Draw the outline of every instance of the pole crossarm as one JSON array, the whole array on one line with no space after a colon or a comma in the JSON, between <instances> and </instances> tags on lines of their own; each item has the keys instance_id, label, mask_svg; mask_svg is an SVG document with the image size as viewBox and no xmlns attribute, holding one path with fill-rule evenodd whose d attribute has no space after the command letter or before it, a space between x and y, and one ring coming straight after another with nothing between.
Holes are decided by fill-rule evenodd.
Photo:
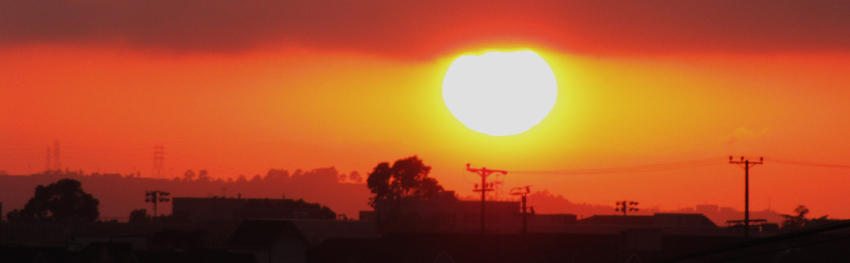
<instances>
[{"instance_id":1,"label":"pole crossarm","mask_svg":"<svg viewBox=\"0 0 850 263\"><path fill-rule=\"evenodd\" d=\"M507 171L503 170L496 170L488 169L485 167L479 169L467 167L467 171L469 171L480 175L486 177L493 173L498 173L507 174Z\"/></svg>"},{"instance_id":2,"label":"pole crossarm","mask_svg":"<svg viewBox=\"0 0 850 263\"><path fill-rule=\"evenodd\" d=\"M763 164L763 157L759 157L759 161L751 161L743 156L740 157L740 160L736 161L737 160L733 160L734 156L730 156L729 161L730 164L737 164L743 168L748 168L757 165Z\"/></svg>"}]
</instances>

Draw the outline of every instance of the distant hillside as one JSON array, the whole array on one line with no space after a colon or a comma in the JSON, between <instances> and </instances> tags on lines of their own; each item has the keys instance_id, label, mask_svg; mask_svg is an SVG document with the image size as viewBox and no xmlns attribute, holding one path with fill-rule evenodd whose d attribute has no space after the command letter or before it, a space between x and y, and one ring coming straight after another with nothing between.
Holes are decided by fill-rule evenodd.
<instances>
[{"instance_id":1,"label":"distant hillside","mask_svg":"<svg viewBox=\"0 0 850 263\"><path fill-rule=\"evenodd\" d=\"M614 206L582 203L574 203L568 200L561 195L555 195L546 190L542 191L538 191L528 195L528 205L534 207L537 213L561 213L576 214L579 218L588 217L594 215L609 215L616 214ZM730 207L721 207L717 205L696 205L695 207L685 208L674 210L661 210L656 207L651 207L647 208L641 207L641 211L629 214L640 215L650 215L654 213L696 213L703 214L714 222L719 226L726 226L727 220L742 220L745 212L736 210ZM774 223L780 223L784 218L773 210L763 210L761 211L750 211L750 219L765 219L769 222Z\"/></svg>"},{"instance_id":2,"label":"distant hillside","mask_svg":"<svg viewBox=\"0 0 850 263\"><path fill-rule=\"evenodd\" d=\"M576 214L580 218L587 217L594 215L610 215L615 214L615 210L614 206L582 203L574 203L566 199L561 195L556 196L547 190L533 192L528 195L528 205L534 207L536 213L543 213L547 214L558 213ZM642 211L636 214L651 214L651 211Z\"/></svg>"},{"instance_id":3,"label":"distant hillside","mask_svg":"<svg viewBox=\"0 0 850 263\"><path fill-rule=\"evenodd\" d=\"M250 179L241 176L238 180L213 180L207 176L199 176L190 180L186 178L160 179L137 177L133 175L105 174L97 174L85 175L73 172L38 174L24 176L0 175L0 200L3 204L2 216L13 209L21 209L28 200L32 198L37 185L46 185L64 178L71 178L80 181L84 190L100 200L101 219L113 219L126 220L132 210L145 208L152 214L151 203L145 203L145 191L156 190L166 191L177 197L203 197L222 196L235 197L241 194L242 198L278 198L303 199L307 202L325 205L331 208L334 212L356 218L360 210L369 210L368 199L371 195L365 183L341 182L340 174L334 167L306 171L297 170L291 174L285 170L271 170L264 176L257 175ZM171 214L171 203L160 203L158 210L160 214Z\"/></svg>"}]
</instances>

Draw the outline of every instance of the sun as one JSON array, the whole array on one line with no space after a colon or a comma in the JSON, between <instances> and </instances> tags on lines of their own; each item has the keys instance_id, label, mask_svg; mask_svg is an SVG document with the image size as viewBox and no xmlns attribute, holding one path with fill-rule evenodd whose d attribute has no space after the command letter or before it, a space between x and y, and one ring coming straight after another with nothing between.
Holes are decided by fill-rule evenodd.
<instances>
[{"instance_id":1,"label":"sun","mask_svg":"<svg viewBox=\"0 0 850 263\"><path fill-rule=\"evenodd\" d=\"M557 83L553 72L544 59L533 51L518 51L516 52L490 52L480 55L468 55L459 57L449 66L443 81L442 92L444 101L450 111L459 121L472 130L493 136L513 135L525 132L541 122L548 114L555 104L557 95Z\"/></svg>"}]
</instances>

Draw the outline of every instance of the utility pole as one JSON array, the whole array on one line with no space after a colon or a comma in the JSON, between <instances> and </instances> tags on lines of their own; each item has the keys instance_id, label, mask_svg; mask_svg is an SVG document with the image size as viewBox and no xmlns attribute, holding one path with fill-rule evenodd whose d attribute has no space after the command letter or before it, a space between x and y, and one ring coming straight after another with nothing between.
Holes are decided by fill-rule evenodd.
<instances>
[{"instance_id":1,"label":"utility pole","mask_svg":"<svg viewBox=\"0 0 850 263\"><path fill-rule=\"evenodd\" d=\"M527 209L527 196L530 192L530 186L523 187L516 187L511 189L510 195L521 195L521 200L522 208L521 206L522 224L522 232L523 234L527 233L527 214L528 216Z\"/></svg>"},{"instance_id":2,"label":"utility pole","mask_svg":"<svg viewBox=\"0 0 850 263\"><path fill-rule=\"evenodd\" d=\"M146 191L146 202L149 202L153 204L154 214L154 218L156 218L157 214L157 203L162 202L166 202L170 201L170 198L164 197L170 195L170 193L162 191L156 190L154 191Z\"/></svg>"},{"instance_id":3,"label":"utility pole","mask_svg":"<svg viewBox=\"0 0 850 263\"><path fill-rule=\"evenodd\" d=\"M756 165L763 164L763 157L760 157L758 162L751 161L743 156L740 157L740 161L733 161L733 156L730 156L729 161L730 164L737 164L745 169L745 208L744 231L744 237L747 238L749 237L749 168Z\"/></svg>"},{"instance_id":4,"label":"utility pole","mask_svg":"<svg viewBox=\"0 0 850 263\"><path fill-rule=\"evenodd\" d=\"M639 202L625 200L615 203L617 204L617 208L615 208L615 211L621 211L625 217L627 215L627 211L635 211L633 212L639 211L639 208L635 207L639 204Z\"/></svg>"},{"instance_id":5,"label":"utility pole","mask_svg":"<svg viewBox=\"0 0 850 263\"><path fill-rule=\"evenodd\" d=\"M492 183L488 186L486 182L486 178L491 174L495 172L507 174L507 171L501 170L490 170L485 167L479 168L481 169L470 168L470 164L467 164L467 171L475 173L481 176L482 180L481 187L480 189L476 183L475 188L473 191L477 192L481 192L481 233L484 234L485 232L485 204L486 192L495 190L492 187Z\"/></svg>"}]
</instances>

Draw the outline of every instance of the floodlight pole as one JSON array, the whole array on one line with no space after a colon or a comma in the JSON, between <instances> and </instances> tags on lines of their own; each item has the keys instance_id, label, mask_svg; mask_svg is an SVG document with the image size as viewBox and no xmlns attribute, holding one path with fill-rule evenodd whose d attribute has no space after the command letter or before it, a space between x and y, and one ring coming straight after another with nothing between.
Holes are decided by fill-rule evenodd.
<instances>
[{"instance_id":1,"label":"floodlight pole","mask_svg":"<svg viewBox=\"0 0 850 263\"><path fill-rule=\"evenodd\" d=\"M495 172L507 174L507 171L501 170L490 170L485 167L479 168L481 169L470 168L470 164L467 164L467 171L475 173L481 176L482 179L481 188L476 187L473 191L477 192L481 192L481 233L484 234L485 232L485 204L486 192L495 190L492 188L488 188L486 181L486 177Z\"/></svg>"},{"instance_id":2,"label":"floodlight pole","mask_svg":"<svg viewBox=\"0 0 850 263\"><path fill-rule=\"evenodd\" d=\"M753 161L752 163L750 160L746 159L742 156L740 157L740 161L733 161L733 156L730 156L729 160L730 164L739 164L739 165L743 164L742 166L745 170L745 208L744 231L744 237L747 238L749 237L749 176L749 168L756 165L763 164L763 157L760 157L758 162Z\"/></svg>"},{"instance_id":3,"label":"floodlight pole","mask_svg":"<svg viewBox=\"0 0 850 263\"><path fill-rule=\"evenodd\" d=\"M146 202L150 202L153 204L154 214L154 218L156 218L157 214L157 203L162 202L167 202L171 199L163 196L168 196L171 194L170 193L162 191L156 190L154 191L146 191Z\"/></svg>"},{"instance_id":4,"label":"floodlight pole","mask_svg":"<svg viewBox=\"0 0 850 263\"><path fill-rule=\"evenodd\" d=\"M640 202L624 200L616 202L617 206L616 205L615 211L622 212L624 216L627 216L627 211L635 211L633 212L639 211L639 208L635 207L640 204L638 203Z\"/></svg>"}]
</instances>

